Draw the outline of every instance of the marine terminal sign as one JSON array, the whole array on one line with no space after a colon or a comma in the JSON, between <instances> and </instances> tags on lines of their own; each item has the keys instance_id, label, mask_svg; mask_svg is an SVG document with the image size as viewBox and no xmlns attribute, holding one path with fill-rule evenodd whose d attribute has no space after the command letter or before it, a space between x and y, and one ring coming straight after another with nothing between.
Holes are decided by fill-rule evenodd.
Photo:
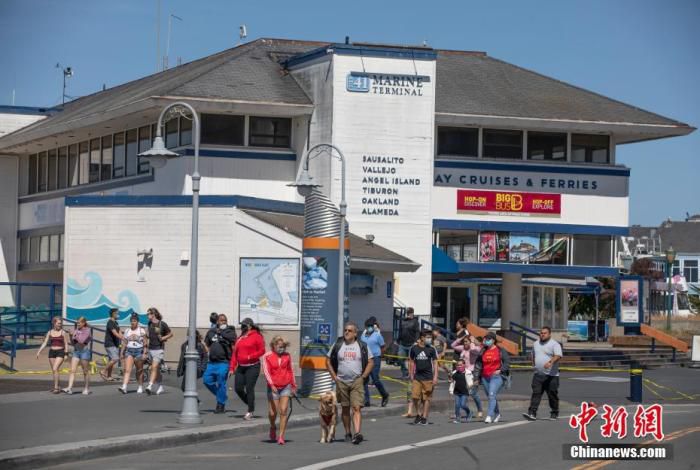
<instances>
[{"instance_id":1,"label":"marine terminal sign","mask_svg":"<svg viewBox=\"0 0 700 470\"><path fill-rule=\"evenodd\" d=\"M350 72L347 77L346 84L347 91L383 95L406 96L423 96L423 89L424 83L429 81L429 77L416 75L377 74L371 74L360 72Z\"/></svg>"},{"instance_id":2,"label":"marine terminal sign","mask_svg":"<svg viewBox=\"0 0 700 470\"><path fill-rule=\"evenodd\" d=\"M535 214L542 216L550 216L559 217L561 212L561 194L555 194L473 190L457 190L457 210L461 213L482 213L515 215L520 214L524 215Z\"/></svg>"}]
</instances>

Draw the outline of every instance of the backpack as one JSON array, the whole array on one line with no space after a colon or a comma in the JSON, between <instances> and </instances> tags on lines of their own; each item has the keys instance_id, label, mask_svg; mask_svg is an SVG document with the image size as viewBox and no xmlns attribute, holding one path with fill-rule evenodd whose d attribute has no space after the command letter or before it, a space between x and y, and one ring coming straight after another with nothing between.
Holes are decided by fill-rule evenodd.
<instances>
[{"instance_id":1,"label":"backpack","mask_svg":"<svg viewBox=\"0 0 700 470\"><path fill-rule=\"evenodd\" d=\"M341 347L344 342L344 338L340 336L336 341L331 350L330 359L333 370L337 372L338 368L338 354ZM363 342L358 339L355 340L360 346L362 362L362 371L364 372L368 364L369 358L369 354L367 345ZM369 377L366 379L367 381Z\"/></svg>"}]
</instances>

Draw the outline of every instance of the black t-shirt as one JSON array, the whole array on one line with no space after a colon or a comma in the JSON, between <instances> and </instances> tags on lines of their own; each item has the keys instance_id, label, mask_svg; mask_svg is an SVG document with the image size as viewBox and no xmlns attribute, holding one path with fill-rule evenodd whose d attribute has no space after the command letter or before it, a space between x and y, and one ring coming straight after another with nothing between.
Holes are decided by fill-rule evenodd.
<instances>
[{"instance_id":1,"label":"black t-shirt","mask_svg":"<svg viewBox=\"0 0 700 470\"><path fill-rule=\"evenodd\" d=\"M118 322L110 318L106 323L106 327L104 343L104 347L118 347L121 341L118 337L113 334L113 330L119 331L119 327Z\"/></svg>"},{"instance_id":2,"label":"black t-shirt","mask_svg":"<svg viewBox=\"0 0 700 470\"><path fill-rule=\"evenodd\" d=\"M410 359L414 361L415 367L415 379L422 381L432 381L434 372L433 368L432 361L437 359L437 351L431 346L422 347L415 344L410 350L409 355Z\"/></svg>"},{"instance_id":3,"label":"black t-shirt","mask_svg":"<svg viewBox=\"0 0 700 470\"><path fill-rule=\"evenodd\" d=\"M232 347L236 341L236 334L234 326L229 326L225 329L221 329L216 327L209 330L204 340L209 348L209 362L216 363L229 361L232 353Z\"/></svg>"},{"instance_id":4,"label":"black t-shirt","mask_svg":"<svg viewBox=\"0 0 700 470\"><path fill-rule=\"evenodd\" d=\"M165 336L171 332L170 328L168 326L163 320L156 324L152 322L149 322L148 325L149 349L154 350L159 350L164 348L164 343L160 340L159 336L161 337Z\"/></svg>"},{"instance_id":5,"label":"black t-shirt","mask_svg":"<svg viewBox=\"0 0 700 470\"><path fill-rule=\"evenodd\" d=\"M455 370L452 373L452 378L455 382L454 395L465 395L469 394L469 391L467 385L465 372L459 372Z\"/></svg>"}]
</instances>

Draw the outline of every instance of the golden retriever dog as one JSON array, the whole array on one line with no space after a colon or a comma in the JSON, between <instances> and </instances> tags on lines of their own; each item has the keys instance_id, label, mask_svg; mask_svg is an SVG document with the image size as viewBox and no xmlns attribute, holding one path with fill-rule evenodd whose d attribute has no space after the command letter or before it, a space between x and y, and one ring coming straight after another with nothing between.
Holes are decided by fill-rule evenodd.
<instances>
[{"instance_id":1,"label":"golden retriever dog","mask_svg":"<svg viewBox=\"0 0 700 470\"><path fill-rule=\"evenodd\" d=\"M337 402L335 394L332 392L323 392L319 398L319 411L321 430L321 434L320 443L331 443L335 438L335 433L337 421Z\"/></svg>"}]
</instances>

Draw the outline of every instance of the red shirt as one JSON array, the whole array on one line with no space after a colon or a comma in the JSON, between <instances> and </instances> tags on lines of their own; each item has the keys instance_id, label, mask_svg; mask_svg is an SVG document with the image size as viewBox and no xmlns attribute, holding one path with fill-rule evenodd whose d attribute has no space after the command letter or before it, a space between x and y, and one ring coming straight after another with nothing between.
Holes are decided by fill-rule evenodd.
<instances>
[{"instance_id":1,"label":"red shirt","mask_svg":"<svg viewBox=\"0 0 700 470\"><path fill-rule=\"evenodd\" d=\"M481 375L486 378L490 378L495 372L501 368L501 361L500 350L497 346L492 348L489 348L484 351L482 357L483 366Z\"/></svg>"},{"instance_id":2,"label":"red shirt","mask_svg":"<svg viewBox=\"0 0 700 470\"><path fill-rule=\"evenodd\" d=\"M233 349L229 370L234 371L238 365L247 366L258 364L261 356L265 355L265 347L263 337L257 330L251 329L246 334L238 339Z\"/></svg>"},{"instance_id":3,"label":"red shirt","mask_svg":"<svg viewBox=\"0 0 700 470\"><path fill-rule=\"evenodd\" d=\"M291 384L293 389L297 389L293 371L291 355L287 353L280 355L273 351L268 351L263 357L261 362L264 374L266 378L268 385L273 386L279 390Z\"/></svg>"}]
</instances>

